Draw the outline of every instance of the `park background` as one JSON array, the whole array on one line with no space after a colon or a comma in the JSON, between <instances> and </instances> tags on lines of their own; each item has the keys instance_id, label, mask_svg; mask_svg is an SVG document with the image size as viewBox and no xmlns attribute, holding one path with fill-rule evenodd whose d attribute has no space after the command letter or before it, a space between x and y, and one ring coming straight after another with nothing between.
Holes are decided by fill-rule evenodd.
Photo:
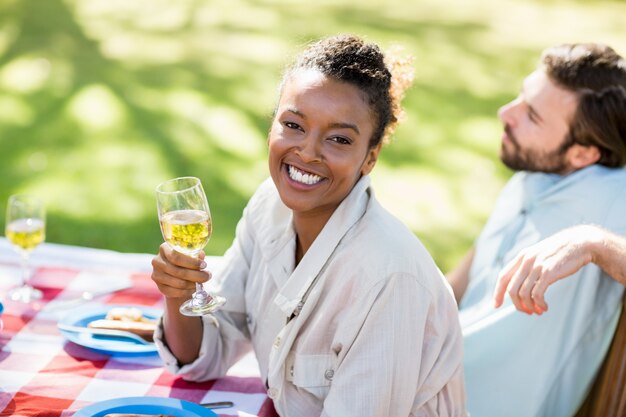
<instances>
[{"instance_id":1,"label":"park background","mask_svg":"<svg viewBox=\"0 0 626 417\"><path fill-rule=\"evenodd\" d=\"M496 116L497 108L517 96L523 77L533 70L544 47L563 42L596 41L611 44L622 56L626 54L626 1L474 0L362 0L358 1L298 0L1 0L0 9L0 224L4 226L4 207L10 193L34 193L45 199L48 212L47 241L131 252L155 253L162 240L156 216L154 187L163 180L184 175L200 176L208 196L214 221L214 233L206 253L220 256L232 241L237 220L256 186L268 175L265 142L282 69L307 42L333 33L359 34L388 48L398 44L415 57L416 80L404 102L408 117L399 127L391 145L385 148L371 179L382 204L406 223L424 243L444 271L451 269L472 243L483 224L501 187L511 174L497 159L502 128Z\"/></svg>"}]
</instances>

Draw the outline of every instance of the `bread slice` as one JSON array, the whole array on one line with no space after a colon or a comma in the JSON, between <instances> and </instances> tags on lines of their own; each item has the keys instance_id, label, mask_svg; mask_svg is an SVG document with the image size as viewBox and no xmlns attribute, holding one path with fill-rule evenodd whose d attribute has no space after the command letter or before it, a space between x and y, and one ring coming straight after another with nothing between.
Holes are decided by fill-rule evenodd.
<instances>
[{"instance_id":1,"label":"bread slice","mask_svg":"<svg viewBox=\"0 0 626 417\"><path fill-rule=\"evenodd\" d=\"M134 308L117 307L111 309L107 314L105 319L100 319L89 322L88 327L94 328L127 331L136 334L150 342L153 342L153 335L158 321L144 317L140 309Z\"/></svg>"},{"instance_id":2,"label":"bread slice","mask_svg":"<svg viewBox=\"0 0 626 417\"><path fill-rule=\"evenodd\" d=\"M130 332L136 334L149 341L153 341L153 334L156 327L156 322L152 323L115 320L100 319L92 321L88 325L88 327L93 328L101 329L120 330Z\"/></svg>"}]
</instances>

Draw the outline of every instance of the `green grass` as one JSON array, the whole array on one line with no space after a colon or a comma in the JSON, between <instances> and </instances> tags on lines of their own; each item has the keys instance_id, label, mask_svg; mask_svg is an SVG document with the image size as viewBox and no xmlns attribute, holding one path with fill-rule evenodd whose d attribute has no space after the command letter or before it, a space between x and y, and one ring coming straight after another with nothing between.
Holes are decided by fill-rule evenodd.
<instances>
[{"instance_id":1,"label":"green grass","mask_svg":"<svg viewBox=\"0 0 626 417\"><path fill-rule=\"evenodd\" d=\"M205 1L5 0L0 5L0 203L5 204L10 193L27 192L42 195L48 207L48 241L112 249L125 252L155 252L161 241L156 215L154 188L160 181L180 175L200 176L209 197L215 228L207 253L221 255L233 239L235 225L249 196L267 175L265 139L282 69L307 41L335 33L348 32L362 35L387 47L398 44L415 57L416 81L406 98L407 119L399 128L392 144L384 150L372 176L380 201L415 231L444 270L452 268L472 242L484 222L499 190L510 174L496 160L501 127L495 115L498 107L515 96L523 77L534 68L542 48L560 42L591 40L606 42L626 54L626 2L500 0L386 1L251 1L221 0Z\"/></svg>"}]
</instances>

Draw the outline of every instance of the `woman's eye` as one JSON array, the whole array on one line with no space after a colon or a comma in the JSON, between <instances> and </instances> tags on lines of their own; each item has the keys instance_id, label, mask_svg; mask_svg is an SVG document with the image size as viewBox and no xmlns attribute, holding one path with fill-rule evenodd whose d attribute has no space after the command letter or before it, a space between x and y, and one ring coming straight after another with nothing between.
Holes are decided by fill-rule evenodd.
<instances>
[{"instance_id":1,"label":"woman's eye","mask_svg":"<svg viewBox=\"0 0 626 417\"><path fill-rule=\"evenodd\" d=\"M303 129L297 123L286 121L288 122L284 122L284 124L287 128L292 129L300 130L302 131Z\"/></svg>"},{"instance_id":2,"label":"woman's eye","mask_svg":"<svg viewBox=\"0 0 626 417\"><path fill-rule=\"evenodd\" d=\"M337 143L342 144L350 144L351 142L350 140L344 137L341 137L337 136L335 137L331 137L330 140Z\"/></svg>"}]
</instances>

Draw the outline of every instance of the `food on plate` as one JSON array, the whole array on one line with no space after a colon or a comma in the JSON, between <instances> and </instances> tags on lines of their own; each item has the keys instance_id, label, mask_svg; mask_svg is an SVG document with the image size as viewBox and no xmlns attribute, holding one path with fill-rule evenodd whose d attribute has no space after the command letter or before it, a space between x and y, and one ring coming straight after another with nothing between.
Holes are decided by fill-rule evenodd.
<instances>
[{"instance_id":1,"label":"food on plate","mask_svg":"<svg viewBox=\"0 0 626 417\"><path fill-rule=\"evenodd\" d=\"M105 318L110 320L133 321L139 321L150 320L144 318L142 312L139 308L133 307L114 307L109 310Z\"/></svg>"},{"instance_id":2,"label":"food on plate","mask_svg":"<svg viewBox=\"0 0 626 417\"><path fill-rule=\"evenodd\" d=\"M139 308L129 307L116 307L109 310L105 318L92 321L87 325L92 328L127 331L136 334L149 341L153 341L153 334L157 324L156 320L145 317Z\"/></svg>"}]
</instances>

